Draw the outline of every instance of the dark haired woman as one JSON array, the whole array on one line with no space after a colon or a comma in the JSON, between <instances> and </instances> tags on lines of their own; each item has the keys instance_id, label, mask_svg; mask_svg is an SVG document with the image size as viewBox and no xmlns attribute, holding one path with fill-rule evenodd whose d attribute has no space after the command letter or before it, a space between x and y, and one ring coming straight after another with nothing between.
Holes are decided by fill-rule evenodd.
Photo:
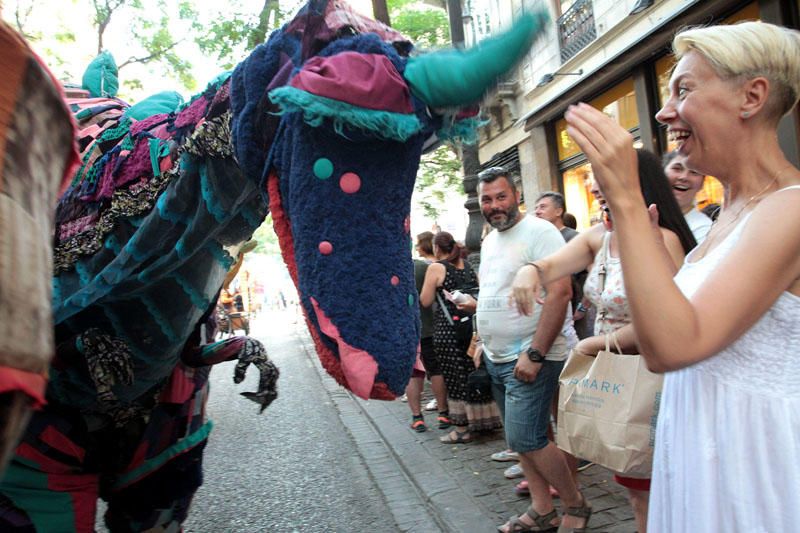
<instances>
[{"instance_id":1,"label":"dark haired woman","mask_svg":"<svg viewBox=\"0 0 800 533\"><path fill-rule=\"evenodd\" d=\"M467 377L475 368L473 361L467 354L468 343L458 339L454 327L447 318L445 311L455 321L464 315L445 294L478 287L477 274L462 257L462 250L450 233L440 231L434 238L434 253L438 261L428 267L419 300L426 308L438 299L440 303L435 315L434 348L439 359L447 390L449 414L454 429L440 440L445 443L467 443L472 440L474 432L491 431L502 427L499 411L490 392L481 393L467 387Z\"/></svg>"},{"instance_id":2,"label":"dark haired woman","mask_svg":"<svg viewBox=\"0 0 800 533\"><path fill-rule=\"evenodd\" d=\"M603 222L580 234L556 253L519 270L513 284L513 296L521 312L528 314L532 311L533 296L541 285L592 265L584 287L584 296L590 300L597 310L594 335L579 342L575 349L579 353L594 355L605 346L606 335L614 335L623 351L638 352L624 285L617 237L613 229L613 222L606 211ZM646 205L658 205L660 232L653 232L653 238L665 244L659 252L669 255L676 273L683 262L684 256L697 245L671 189L658 158L649 152L640 149L637 153L640 183ZM630 478L615 474L615 480L627 489L639 532L644 533L646 529L650 480ZM592 185L592 192L605 212L607 202L596 182ZM605 269L605 280L600 276Z\"/></svg>"}]
</instances>

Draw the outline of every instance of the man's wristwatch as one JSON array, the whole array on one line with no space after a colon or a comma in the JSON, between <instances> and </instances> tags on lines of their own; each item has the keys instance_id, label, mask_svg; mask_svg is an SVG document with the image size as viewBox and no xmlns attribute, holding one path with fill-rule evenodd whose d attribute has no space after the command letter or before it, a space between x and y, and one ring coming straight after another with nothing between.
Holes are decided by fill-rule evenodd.
<instances>
[{"instance_id":1,"label":"man's wristwatch","mask_svg":"<svg viewBox=\"0 0 800 533\"><path fill-rule=\"evenodd\" d=\"M526 351L527 356L532 362L537 363L541 363L545 361L545 357L537 348L529 347Z\"/></svg>"}]
</instances>

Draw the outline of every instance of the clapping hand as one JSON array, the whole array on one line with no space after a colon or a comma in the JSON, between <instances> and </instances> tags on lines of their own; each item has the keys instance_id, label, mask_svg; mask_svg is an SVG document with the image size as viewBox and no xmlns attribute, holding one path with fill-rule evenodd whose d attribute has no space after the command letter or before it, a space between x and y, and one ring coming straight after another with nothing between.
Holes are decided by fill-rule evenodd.
<instances>
[{"instance_id":1,"label":"clapping hand","mask_svg":"<svg viewBox=\"0 0 800 533\"><path fill-rule=\"evenodd\" d=\"M580 103L569 107L565 117L567 124L567 132L586 155L592 166L592 171L613 211L614 205L640 191L637 160L632 135L609 116L585 103Z\"/></svg>"}]
</instances>

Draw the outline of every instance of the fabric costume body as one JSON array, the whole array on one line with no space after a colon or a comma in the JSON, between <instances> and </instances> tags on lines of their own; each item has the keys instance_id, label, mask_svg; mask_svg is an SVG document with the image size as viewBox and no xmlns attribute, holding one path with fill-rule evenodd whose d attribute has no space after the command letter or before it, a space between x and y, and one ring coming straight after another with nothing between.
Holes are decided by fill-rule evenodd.
<instances>
[{"instance_id":1,"label":"fabric costume body","mask_svg":"<svg viewBox=\"0 0 800 533\"><path fill-rule=\"evenodd\" d=\"M0 449L0 473L4 468L15 443L27 423L31 408L43 405L45 394L47 369L54 350L52 329L50 280L52 269L52 231L55 201L60 190L71 176L78 157L74 142L74 127L55 78L18 33L5 23L0 21L0 62L3 74L0 84L0 318Z\"/></svg>"},{"instance_id":2,"label":"fabric costume body","mask_svg":"<svg viewBox=\"0 0 800 533\"><path fill-rule=\"evenodd\" d=\"M35 416L0 487L0 526L52 531L93 531L97 495L110 501L105 523L115 532L178 527L201 480L201 452L211 426L204 414L209 365L238 358L236 383L252 363L262 372L258 392L243 394L265 407L274 397L275 370L258 341L237 337L206 346L193 334L210 312L233 258L270 210L283 254L299 292L310 330L324 367L340 383L364 398L391 399L403 392L414 362L419 335L418 300L410 257L410 197L423 146L432 137L455 140L474 133L473 113L438 115L427 107L447 107L452 93L473 102L527 50L546 19L527 16L507 49L491 39L484 56L503 59L473 61L488 70L477 83L475 68L462 78L470 90L441 82L442 91L425 80L447 70L415 61L413 77L408 75L410 42L392 30L355 14L342 1L313 1L234 70L214 80L204 93L176 111L135 117L126 104L112 98L71 101L80 129L81 167L57 206L53 294L57 349L45 409ZM426 97L427 104L411 94L409 84Z\"/></svg>"}]
</instances>

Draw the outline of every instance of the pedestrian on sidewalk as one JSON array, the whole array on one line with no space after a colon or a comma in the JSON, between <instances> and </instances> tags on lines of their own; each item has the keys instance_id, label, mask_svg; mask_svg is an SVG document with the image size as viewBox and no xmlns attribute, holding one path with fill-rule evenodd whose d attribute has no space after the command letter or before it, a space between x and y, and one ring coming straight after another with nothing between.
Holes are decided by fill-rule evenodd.
<instances>
[{"instance_id":1,"label":"pedestrian on sidewalk","mask_svg":"<svg viewBox=\"0 0 800 533\"><path fill-rule=\"evenodd\" d=\"M439 359L434 348L434 327L433 308L420 305L421 330L420 347L420 357L425 368L424 373L415 369L406 389L406 396L412 415L411 427L416 431L423 432L427 430L421 407L421 396L423 388L423 380L426 374L430 382L439 411L437 422L440 429L449 428L450 424L447 399L447 393ZM416 251L422 259L413 259L415 280L417 291L421 292L428 266L436 259L433 253L433 232L427 231L417 235Z\"/></svg>"},{"instance_id":2,"label":"pedestrian on sidewalk","mask_svg":"<svg viewBox=\"0 0 800 533\"><path fill-rule=\"evenodd\" d=\"M430 306L438 299L438 305L435 315L434 347L440 362L447 389L447 399L450 420L455 428L447 435L439 439L444 443L468 443L473 440L475 432L487 432L502 428L499 411L491 394L468 386L468 376L475 368L472 358L466 353L472 335L461 338L457 335L455 321L466 317L446 295L458 290L465 291L478 288L478 277L468 262L461 257L461 248L449 232L439 232L434 238L434 253L438 261L428 267L420 297L421 305Z\"/></svg>"},{"instance_id":3,"label":"pedestrian on sidewalk","mask_svg":"<svg viewBox=\"0 0 800 533\"><path fill-rule=\"evenodd\" d=\"M641 352L651 370L665 372L656 433L648 528L655 532L694 531L796 531L800 496L800 386L800 335L800 172L783 152L777 131L783 117L795 113L800 91L800 32L759 21L685 29L672 40L677 62L669 81L670 95L655 118L666 125L688 167L719 179L725 190L725 204L704 242L692 251L677 276L651 229L659 213L644 204L630 133L606 115L585 104L570 107L566 115L568 132L587 156L612 212L624 273L624 283Z\"/></svg>"},{"instance_id":4,"label":"pedestrian on sidewalk","mask_svg":"<svg viewBox=\"0 0 800 533\"><path fill-rule=\"evenodd\" d=\"M547 436L552 400L567 353L567 345L562 330L571 294L570 280L566 277L546 286L547 298L532 317L523 315L510 306L511 284L516 272L521 266L551 254L564 246L565 241L556 227L544 220L522 214L519 209L520 194L508 172L502 167L494 167L479 173L479 196L482 213L493 229L483 240L480 269L481 291L477 306L478 332L484 344L485 363L493 382L493 393L503 416L507 442L511 449L517 452L530 489L531 505L521 516L513 517L497 529L502 532L530 530L553 531L561 524L583 532L593 510L576 486L563 455ZM558 491L566 509L563 518L559 518L549 491L550 484Z\"/></svg>"}]
</instances>

